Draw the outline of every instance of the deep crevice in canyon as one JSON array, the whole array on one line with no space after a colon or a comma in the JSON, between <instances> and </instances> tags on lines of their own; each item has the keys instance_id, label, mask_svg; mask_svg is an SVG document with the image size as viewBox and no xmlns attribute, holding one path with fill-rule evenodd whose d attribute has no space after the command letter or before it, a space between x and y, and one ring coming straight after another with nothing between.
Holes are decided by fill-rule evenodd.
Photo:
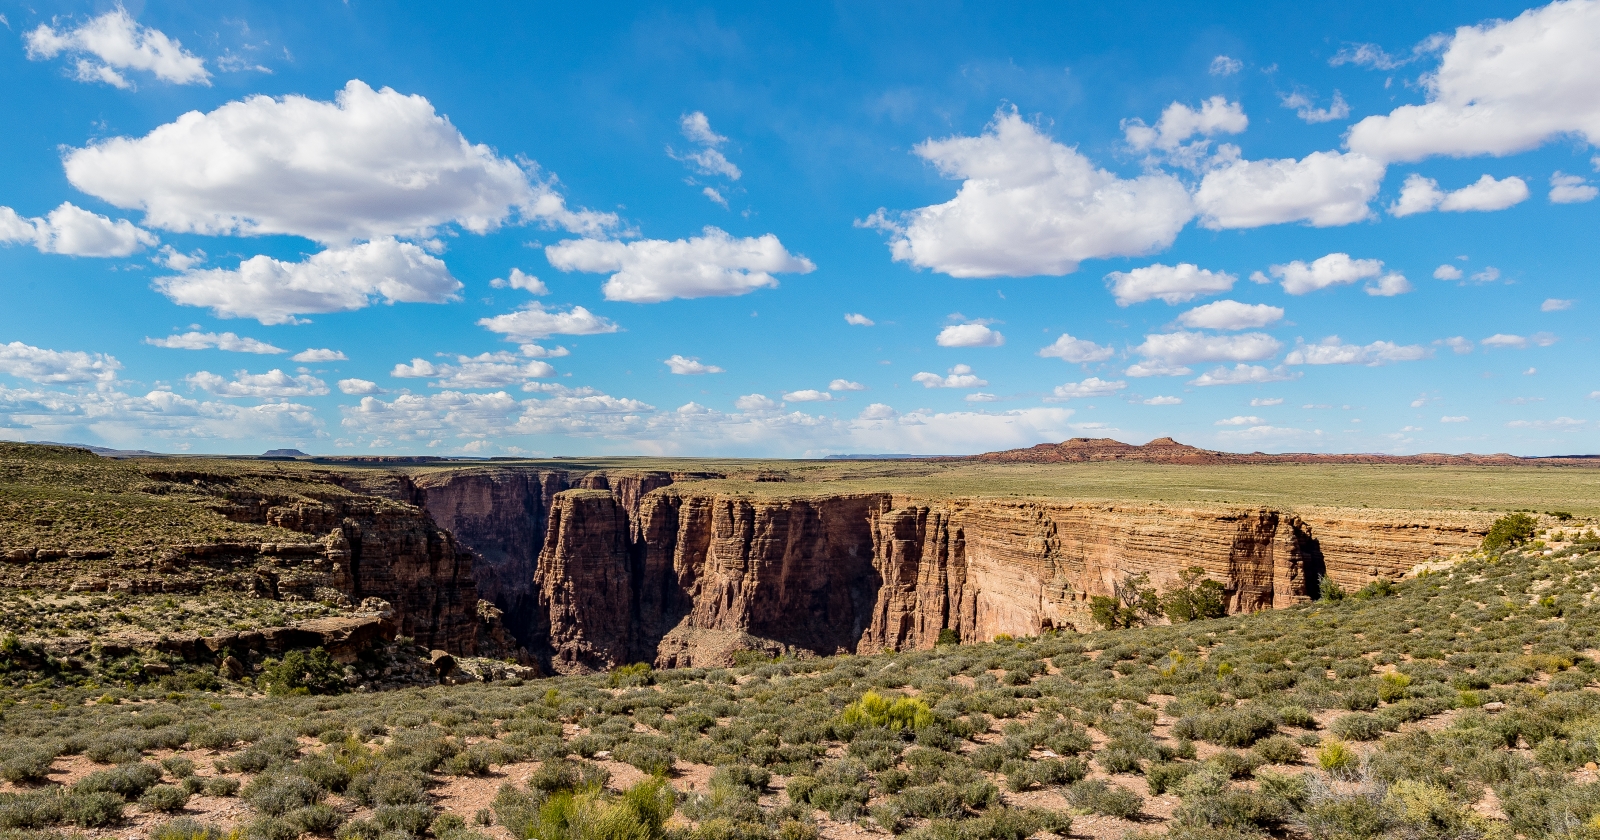
<instances>
[{"instance_id":1,"label":"deep crevice in canyon","mask_svg":"<svg viewBox=\"0 0 1600 840\"><path fill-rule=\"evenodd\" d=\"M1416 565L1477 545L1488 516L1462 512L1280 510L1224 505L1099 502L1030 498L919 498L892 492L828 493L806 486L789 493L734 494L695 482L712 475L487 467L415 475L411 498L473 555L478 594L504 611L506 628L550 671L573 673L644 660L660 667L725 665L736 650L823 654L931 647L946 628L966 641L1035 634L1048 628L1090 630L1089 601L1126 574L1147 573L1159 588L1193 565L1227 587L1230 612L1282 607L1314 598L1323 575L1350 590L1378 577L1397 578Z\"/></svg>"}]
</instances>

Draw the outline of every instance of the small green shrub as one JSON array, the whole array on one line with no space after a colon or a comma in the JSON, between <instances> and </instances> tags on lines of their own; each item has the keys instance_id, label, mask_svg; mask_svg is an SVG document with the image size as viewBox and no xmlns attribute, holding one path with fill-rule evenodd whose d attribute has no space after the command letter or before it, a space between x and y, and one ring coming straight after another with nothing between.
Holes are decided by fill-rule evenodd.
<instances>
[{"instance_id":1,"label":"small green shrub","mask_svg":"<svg viewBox=\"0 0 1600 840\"><path fill-rule=\"evenodd\" d=\"M279 663L268 665L258 679L258 683L275 695L312 694L335 694L344 690L343 670L321 646L307 650L297 649L286 652Z\"/></svg>"},{"instance_id":2,"label":"small green shrub","mask_svg":"<svg viewBox=\"0 0 1600 840\"><path fill-rule=\"evenodd\" d=\"M1360 756L1341 740L1331 740L1322 744L1317 750L1317 764L1323 770L1338 777L1350 777L1359 768Z\"/></svg>"},{"instance_id":3,"label":"small green shrub","mask_svg":"<svg viewBox=\"0 0 1600 840\"><path fill-rule=\"evenodd\" d=\"M855 702L848 705L841 714L840 720L845 726L868 727L882 727L894 732L905 730L916 730L931 725L934 721L933 713L925 701L915 698L901 698L891 701L874 691L868 691Z\"/></svg>"},{"instance_id":4,"label":"small green shrub","mask_svg":"<svg viewBox=\"0 0 1600 840\"><path fill-rule=\"evenodd\" d=\"M326 804L319 803L298 809L286 815L286 820L295 825L303 832L321 837L333 837L345 821L345 816L341 811Z\"/></svg>"},{"instance_id":5,"label":"small green shrub","mask_svg":"<svg viewBox=\"0 0 1600 840\"><path fill-rule=\"evenodd\" d=\"M122 765L93 773L76 783L72 788L74 793L88 793L107 792L117 795L125 801L136 799L161 780L162 772L154 764L140 763Z\"/></svg>"},{"instance_id":6,"label":"small green shrub","mask_svg":"<svg viewBox=\"0 0 1600 840\"><path fill-rule=\"evenodd\" d=\"M23 749L0 764L0 778L15 784L37 784L48 780L56 755L53 750L36 747Z\"/></svg>"},{"instance_id":7,"label":"small green shrub","mask_svg":"<svg viewBox=\"0 0 1600 840\"><path fill-rule=\"evenodd\" d=\"M137 801L142 810L153 812L170 812L180 810L187 804L190 795L184 788L172 785L163 784L149 788Z\"/></svg>"},{"instance_id":8,"label":"small green shrub","mask_svg":"<svg viewBox=\"0 0 1600 840\"><path fill-rule=\"evenodd\" d=\"M1372 741L1381 738L1385 728L1384 723L1378 715L1359 713L1351 713L1341 717L1334 722L1331 728L1334 734L1340 738L1353 741Z\"/></svg>"},{"instance_id":9,"label":"small green shrub","mask_svg":"<svg viewBox=\"0 0 1600 840\"><path fill-rule=\"evenodd\" d=\"M1195 765L1184 763L1162 762L1154 762L1146 770L1145 777L1152 795L1161 795L1174 788L1174 786L1193 771Z\"/></svg>"},{"instance_id":10,"label":"small green shrub","mask_svg":"<svg viewBox=\"0 0 1600 840\"><path fill-rule=\"evenodd\" d=\"M1143 805L1142 797L1124 788L1106 783L1100 780L1082 780L1071 785L1067 790L1066 798L1073 806L1093 813L1127 819L1131 819L1139 813Z\"/></svg>"},{"instance_id":11,"label":"small green shrub","mask_svg":"<svg viewBox=\"0 0 1600 840\"><path fill-rule=\"evenodd\" d=\"M227 835L217 827L205 825L191 818L176 819L152 829L148 836L148 840L226 840Z\"/></svg>"},{"instance_id":12,"label":"small green shrub","mask_svg":"<svg viewBox=\"0 0 1600 840\"><path fill-rule=\"evenodd\" d=\"M205 780L203 791L207 796L222 797L230 797L237 794L241 786L239 779L226 776L217 776Z\"/></svg>"},{"instance_id":13,"label":"small green shrub","mask_svg":"<svg viewBox=\"0 0 1600 840\"><path fill-rule=\"evenodd\" d=\"M1227 595L1223 585L1206 577L1203 567L1195 566L1180 571L1178 584L1160 599L1161 610L1172 622L1181 622L1222 617L1226 615Z\"/></svg>"},{"instance_id":14,"label":"small green shrub","mask_svg":"<svg viewBox=\"0 0 1600 840\"><path fill-rule=\"evenodd\" d=\"M1294 740L1282 735L1275 735L1259 741L1251 748L1253 753L1267 763L1274 764L1294 764L1299 762L1302 754L1301 748Z\"/></svg>"}]
</instances>

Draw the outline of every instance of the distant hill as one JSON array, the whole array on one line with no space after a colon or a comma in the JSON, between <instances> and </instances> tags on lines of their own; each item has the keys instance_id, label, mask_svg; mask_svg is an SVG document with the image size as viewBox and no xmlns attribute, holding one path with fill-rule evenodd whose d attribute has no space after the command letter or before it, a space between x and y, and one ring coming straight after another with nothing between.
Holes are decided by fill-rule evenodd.
<instances>
[{"instance_id":1,"label":"distant hill","mask_svg":"<svg viewBox=\"0 0 1600 840\"><path fill-rule=\"evenodd\" d=\"M270 449L263 453L261 457L285 458L304 457L309 457L307 454L297 449Z\"/></svg>"},{"instance_id":2,"label":"distant hill","mask_svg":"<svg viewBox=\"0 0 1600 840\"><path fill-rule=\"evenodd\" d=\"M1134 445L1108 438L1075 438L1059 443L952 458L930 459L1013 463L1066 463L1128 461L1151 463L1208 465L1305 463L1310 464L1376 464L1466 466L1581 466L1600 467L1600 456L1519 457L1503 453L1485 455L1428 453L1408 456L1367 453L1334 454L1308 453L1269 454L1260 452L1244 454L1202 449L1180 443L1169 437L1160 437L1142 445Z\"/></svg>"}]
</instances>

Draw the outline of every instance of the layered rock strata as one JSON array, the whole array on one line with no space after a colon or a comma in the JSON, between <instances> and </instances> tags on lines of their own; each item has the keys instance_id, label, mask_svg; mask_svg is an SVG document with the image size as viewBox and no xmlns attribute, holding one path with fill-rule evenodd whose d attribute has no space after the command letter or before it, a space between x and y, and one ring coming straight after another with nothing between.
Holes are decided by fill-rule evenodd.
<instances>
[{"instance_id":1,"label":"layered rock strata","mask_svg":"<svg viewBox=\"0 0 1600 840\"><path fill-rule=\"evenodd\" d=\"M1487 517L1445 515L1429 520L1378 513L1315 511L1307 516L1267 509L980 499L924 501L888 493L770 498L695 492L692 488L671 487L641 496L635 513L614 494L571 490L551 497L548 530L533 577L536 624L528 638L557 671L583 671L643 660L666 666L723 664L739 649L823 654L931 647L944 629L964 640L989 640L1000 634L1031 635L1047 629L1089 629L1089 597L1110 594L1116 580L1146 572L1160 589L1184 569L1197 566L1227 587L1231 612L1283 607L1314 597L1323 578L1354 589L1377 577L1398 577L1413 565L1474 546L1487 526Z\"/></svg>"}]
</instances>

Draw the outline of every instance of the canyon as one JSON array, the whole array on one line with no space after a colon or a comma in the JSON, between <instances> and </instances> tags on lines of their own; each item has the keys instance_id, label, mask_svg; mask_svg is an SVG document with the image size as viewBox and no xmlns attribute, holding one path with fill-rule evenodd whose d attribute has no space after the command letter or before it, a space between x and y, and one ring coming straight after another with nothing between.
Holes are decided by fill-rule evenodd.
<instances>
[{"instance_id":1,"label":"canyon","mask_svg":"<svg viewBox=\"0 0 1600 840\"><path fill-rule=\"evenodd\" d=\"M901 492L831 491L823 484L765 482L731 488L707 475L648 471L572 471L507 466L437 470L413 477L418 505L475 556L481 595L505 612L508 629L551 670L565 674L643 661L659 667L723 665L742 649L803 656L930 648L946 630L964 642L1092 627L1089 600L1129 574L1147 574L1160 590L1182 570L1197 566L1226 587L1231 612L1283 607L1312 600L1326 580L1349 590L1478 545L1494 516L1472 511L1399 511L1094 501L1040 498L922 497Z\"/></svg>"},{"instance_id":2,"label":"canyon","mask_svg":"<svg viewBox=\"0 0 1600 840\"><path fill-rule=\"evenodd\" d=\"M233 633L263 656L320 632L348 658L377 636L408 639L427 651L537 665L547 672L578 673L644 661L660 667L722 667L743 651L796 657L931 648L944 637L969 642L1094 629L1090 601L1135 574L1165 591L1190 567L1223 585L1230 613L1282 608L1313 600L1328 583L1349 591L1476 547L1500 510L1538 497L1592 504L1594 471L1565 468L1403 467L1238 466L1109 464L657 461L675 468L651 469L640 459L485 462L384 458L261 461L250 459L102 459L80 449L0 445L0 589L87 597L227 594L234 598L330 605L355 624L272 629L223 623L216 639L191 629L144 647L204 658ZM1124 461L1127 446L1068 442L1057 448ZM1155 442L1146 447L1189 458L1181 444Z\"/></svg>"}]
</instances>

